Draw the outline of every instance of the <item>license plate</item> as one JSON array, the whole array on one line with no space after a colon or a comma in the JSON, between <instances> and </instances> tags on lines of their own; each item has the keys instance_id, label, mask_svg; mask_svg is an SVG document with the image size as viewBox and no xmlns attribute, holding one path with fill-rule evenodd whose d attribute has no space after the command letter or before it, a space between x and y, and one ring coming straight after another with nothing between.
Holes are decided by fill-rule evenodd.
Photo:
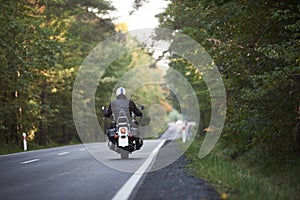
<instances>
[{"instance_id":1,"label":"license plate","mask_svg":"<svg viewBox=\"0 0 300 200\"><path fill-rule=\"evenodd\" d=\"M123 136L119 137L118 145L122 147L128 146L129 144L128 137L126 136Z\"/></svg>"}]
</instances>

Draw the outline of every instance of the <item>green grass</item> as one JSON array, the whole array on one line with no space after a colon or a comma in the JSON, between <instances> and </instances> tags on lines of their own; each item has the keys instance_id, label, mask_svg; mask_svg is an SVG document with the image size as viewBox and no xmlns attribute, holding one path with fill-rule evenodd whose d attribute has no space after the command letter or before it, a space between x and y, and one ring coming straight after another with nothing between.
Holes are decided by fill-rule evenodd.
<instances>
[{"instance_id":1,"label":"green grass","mask_svg":"<svg viewBox=\"0 0 300 200\"><path fill-rule=\"evenodd\" d=\"M193 161L188 167L196 176L205 179L211 184L215 186L219 193L224 195L224 199L260 200L267 200L300 199L299 194L299 185L300 187L299 177L300 161L295 162L291 165L276 165L268 166L270 165L251 166L243 159L235 161L227 159L222 155L222 149L220 145L216 146L213 152L201 160L198 156L200 146L200 142L194 142L190 147L186 153L187 157Z\"/></svg>"},{"instance_id":2,"label":"green grass","mask_svg":"<svg viewBox=\"0 0 300 200\"><path fill-rule=\"evenodd\" d=\"M0 143L0 155L6 154L19 152L23 151L22 147L15 144L12 144Z\"/></svg>"}]
</instances>

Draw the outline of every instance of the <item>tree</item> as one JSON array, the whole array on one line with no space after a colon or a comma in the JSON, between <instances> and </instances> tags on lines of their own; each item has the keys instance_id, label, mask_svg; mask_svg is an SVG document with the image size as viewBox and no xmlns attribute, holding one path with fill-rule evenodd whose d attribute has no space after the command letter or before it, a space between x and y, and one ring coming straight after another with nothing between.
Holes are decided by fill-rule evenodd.
<instances>
[{"instance_id":1,"label":"tree","mask_svg":"<svg viewBox=\"0 0 300 200\"><path fill-rule=\"evenodd\" d=\"M78 140L72 118L71 99L72 86L77 71L84 58L97 43L114 33L114 27L110 19L98 17L114 8L104 1L88 1L40 0L36 1L28 0L18 1L1 1L0 15L2 31L0 35L1 90L0 95L1 108L0 121L0 140L10 144L13 140L18 144L22 132L27 132L36 143L41 145L53 142L60 142L67 143L73 140Z\"/></svg>"},{"instance_id":2,"label":"tree","mask_svg":"<svg viewBox=\"0 0 300 200\"><path fill-rule=\"evenodd\" d=\"M294 128L299 122L299 90L296 86L300 70L299 65L299 4L295 1L275 1L271 2L251 0L243 1L207 1L177 0L171 2L165 12L159 15L161 26L181 31L199 42L210 54L219 68L225 83L227 92L227 120L222 138L223 144L227 145L237 155L248 152L260 152L259 156L276 160L284 159L293 153L294 142L292 137ZM200 79L188 68L189 64L184 62L178 63L174 62L173 66L178 67L183 74L190 74L194 77L190 80L195 87ZM199 94L206 91L201 89Z\"/></svg>"}]
</instances>

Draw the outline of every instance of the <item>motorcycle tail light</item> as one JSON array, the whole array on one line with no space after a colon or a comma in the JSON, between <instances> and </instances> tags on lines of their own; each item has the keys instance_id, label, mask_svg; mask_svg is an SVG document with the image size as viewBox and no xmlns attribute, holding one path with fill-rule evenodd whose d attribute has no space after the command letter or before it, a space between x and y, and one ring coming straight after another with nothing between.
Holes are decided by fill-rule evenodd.
<instances>
[{"instance_id":1,"label":"motorcycle tail light","mask_svg":"<svg viewBox=\"0 0 300 200\"><path fill-rule=\"evenodd\" d=\"M120 130L121 134L125 134L126 132L126 128L121 128Z\"/></svg>"}]
</instances>

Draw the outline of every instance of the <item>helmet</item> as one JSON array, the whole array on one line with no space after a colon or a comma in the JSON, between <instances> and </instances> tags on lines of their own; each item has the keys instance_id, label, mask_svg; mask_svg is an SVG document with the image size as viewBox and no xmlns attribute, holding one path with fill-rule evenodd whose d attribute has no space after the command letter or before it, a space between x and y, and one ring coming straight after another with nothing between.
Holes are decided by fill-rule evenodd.
<instances>
[{"instance_id":1,"label":"helmet","mask_svg":"<svg viewBox=\"0 0 300 200\"><path fill-rule=\"evenodd\" d=\"M126 91L124 87L119 87L116 91L116 96L120 95L123 94L121 95L126 95Z\"/></svg>"}]
</instances>

